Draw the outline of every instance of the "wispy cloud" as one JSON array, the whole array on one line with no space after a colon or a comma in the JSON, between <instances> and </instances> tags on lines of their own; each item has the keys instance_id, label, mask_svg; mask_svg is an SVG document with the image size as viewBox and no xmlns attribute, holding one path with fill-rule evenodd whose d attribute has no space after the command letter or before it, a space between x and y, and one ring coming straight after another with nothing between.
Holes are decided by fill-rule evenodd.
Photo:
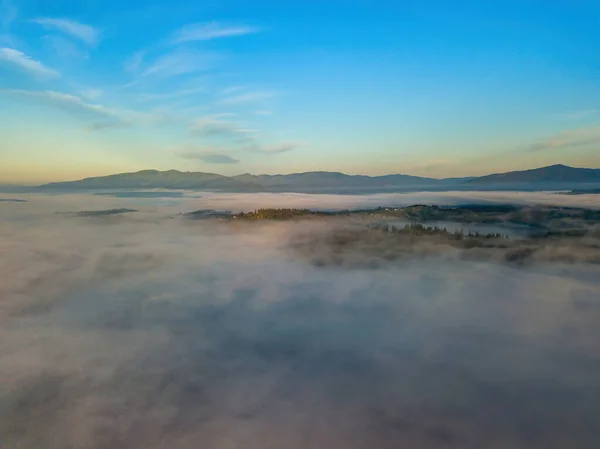
<instances>
[{"instance_id":1,"label":"wispy cloud","mask_svg":"<svg viewBox=\"0 0 600 449\"><path fill-rule=\"evenodd\" d=\"M138 51L125 61L124 66L125 70L129 72L134 72L138 70L141 66L143 62L146 55L146 51Z\"/></svg>"},{"instance_id":2,"label":"wispy cloud","mask_svg":"<svg viewBox=\"0 0 600 449\"><path fill-rule=\"evenodd\" d=\"M228 134L237 132L240 127L235 123L212 116L210 117L204 117L195 120L189 130L194 134L205 136L209 136L223 134Z\"/></svg>"},{"instance_id":3,"label":"wispy cloud","mask_svg":"<svg viewBox=\"0 0 600 449\"><path fill-rule=\"evenodd\" d=\"M87 99L88 100L93 101L97 100L103 96L103 91L99 89L84 89L84 90L80 92L80 93L82 97Z\"/></svg>"},{"instance_id":4,"label":"wispy cloud","mask_svg":"<svg viewBox=\"0 0 600 449\"><path fill-rule=\"evenodd\" d=\"M257 110L253 112L255 115L264 116L268 116L273 114L272 111L266 110Z\"/></svg>"},{"instance_id":5,"label":"wispy cloud","mask_svg":"<svg viewBox=\"0 0 600 449\"><path fill-rule=\"evenodd\" d=\"M80 23L69 19L53 18L38 18L31 21L37 23L47 29L57 30L76 38L91 46L97 45L101 37L101 31L90 25Z\"/></svg>"},{"instance_id":6,"label":"wispy cloud","mask_svg":"<svg viewBox=\"0 0 600 449\"><path fill-rule=\"evenodd\" d=\"M258 130L252 129L243 124L227 120L225 119L233 115L229 113L225 113L199 118L193 121L190 130L191 133L196 135L205 136L226 135L247 136L258 133Z\"/></svg>"},{"instance_id":7,"label":"wispy cloud","mask_svg":"<svg viewBox=\"0 0 600 449\"><path fill-rule=\"evenodd\" d=\"M134 97L138 101L150 101L172 99L183 97L188 97L193 96L204 93L207 91L206 87L194 87L196 88L182 89L171 92L154 94L144 93L139 94Z\"/></svg>"},{"instance_id":8,"label":"wispy cloud","mask_svg":"<svg viewBox=\"0 0 600 449\"><path fill-rule=\"evenodd\" d=\"M254 26L229 24L217 22L210 22L206 23L197 23L187 25L175 31L171 37L170 42L174 44L193 41L204 41L228 37L241 36L260 32L260 28Z\"/></svg>"},{"instance_id":9,"label":"wispy cloud","mask_svg":"<svg viewBox=\"0 0 600 449\"><path fill-rule=\"evenodd\" d=\"M232 86L222 89L221 93L225 95L229 95L238 92L242 91L247 89L247 86L243 85L235 85L237 86Z\"/></svg>"},{"instance_id":10,"label":"wispy cloud","mask_svg":"<svg viewBox=\"0 0 600 449\"><path fill-rule=\"evenodd\" d=\"M236 129L236 133L234 141L238 144L243 144L247 145L245 149L247 150L251 148L259 148L260 131L257 129L245 127L241 127L238 129Z\"/></svg>"},{"instance_id":11,"label":"wispy cloud","mask_svg":"<svg viewBox=\"0 0 600 449\"><path fill-rule=\"evenodd\" d=\"M232 164L239 163L240 161L226 154L221 153L210 150L199 150L195 151L191 150L189 151L184 151L179 153L179 156L185 159L194 160L199 160L205 163L210 164Z\"/></svg>"},{"instance_id":12,"label":"wispy cloud","mask_svg":"<svg viewBox=\"0 0 600 449\"><path fill-rule=\"evenodd\" d=\"M285 142L287 143L282 143L278 145L261 148L261 152L265 154L276 154L288 152L292 151L298 148L302 144L298 142Z\"/></svg>"},{"instance_id":13,"label":"wispy cloud","mask_svg":"<svg viewBox=\"0 0 600 449\"><path fill-rule=\"evenodd\" d=\"M303 144L300 142L284 142L277 145L272 146L268 146L252 145L246 148L246 150L252 152L256 152L264 154L273 155L292 151L296 149Z\"/></svg>"},{"instance_id":14,"label":"wispy cloud","mask_svg":"<svg viewBox=\"0 0 600 449\"><path fill-rule=\"evenodd\" d=\"M160 57L152 64L142 72L142 77L147 77L152 76L165 78L197 72L205 70L211 67L211 66L218 57L214 54L202 53L190 51L178 51L166 54Z\"/></svg>"},{"instance_id":15,"label":"wispy cloud","mask_svg":"<svg viewBox=\"0 0 600 449\"><path fill-rule=\"evenodd\" d=\"M227 105L237 105L253 103L262 101L276 96L275 92L261 91L254 91L250 92L245 92L237 95L233 95L227 96L220 100L220 104Z\"/></svg>"},{"instance_id":16,"label":"wispy cloud","mask_svg":"<svg viewBox=\"0 0 600 449\"><path fill-rule=\"evenodd\" d=\"M10 48L0 48L0 62L4 62L12 65L33 75L48 78L55 78L61 76L58 72L45 66L45 65L40 62L33 59L29 56L17 50Z\"/></svg>"},{"instance_id":17,"label":"wispy cloud","mask_svg":"<svg viewBox=\"0 0 600 449\"><path fill-rule=\"evenodd\" d=\"M120 119L115 119L113 120L108 120L95 122L85 125L85 129L92 132L99 131L107 129L124 128L128 127L131 123L124 121Z\"/></svg>"},{"instance_id":18,"label":"wispy cloud","mask_svg":"<svg viewBox=\"0 0 600 449\"><path fill-rule=\"evenodd\" d=\"M228 120L227 118L233 115L229 113L223 113L199 118L193 121L189 129L190 134L197 136L208 137L222 136L228 138L231 143L246 145L239 148L240 151L246 151L257 152L267 154L275 154L290 151L300 145L296 143L286 143L281 145L269 147L261 146L259 142L260 134L260 130L249 127L247 123Z\"/></svg>"},{"instance_id":19,"label":"wispy cloud","mask_svg":"<svg viewBox=\"0 0 600 449\"><path fill-rule=\"evenodd\" d=\"M197 116L208 112L206 107L202 105L190 105L189 99L185 98L180 98L175 101L167 102L160 102L152 106L152 111L166 113L178 121L189 123L191 117ZM143 102L143 99L138 99L138 101Z\"/></svg>"},{"instance_id":20,"label":"wispy cloud","mask_svg":"<svg viewBox=\"0 0 600 449\"><path fill-rule=\"evenodd\" d=\"M14 90L0 90L0 93L7 94L50 106L56 107L64 111L77 115L84 113L102 117L113 117L118 116L116 110L93 104L84 102L80 97L73 95L52 91L33 91L12 89Z\"/></svg>"},{"instance_id":21,"label":"wispy cloud","mask_svg":"<svg viewBox=\"0 0 600 449\"><path fill-rule=\"evenodd\" d=\"M600 144L600 126L595 126L597 127L584 128L573 130L564 131L546 139L540 141L530 146L530 151L537 151L568 148L593 144Z\"/></svg>"},{"instance_id":22,"label":"wispy cloud","mask_svg":"<svg viewBox=\"0 0 600 449\"><path fill-rule=\"evenodd\" d=\"M58 55L62 58L69 59L86 59L89 57L88 53L79 49L78 47L68 40L61 37L48 35L43 37L43 39L54 51Z\"/></svg>"},{"instance_id":23,"label":"wispy cloud","mask_svg":"<svg viewBox=\"0 0 600 449\"><path fill-rule=\"evenodd\" d=\"M0 90L0 94L8 95L23 101L25 101L59 110L69 115L89 122L86 128L92 130L97 130L109 128L128 126L135 123L149 123L152 119L152 117L132 111L120 109L110 108L100 105L85 102L83 99L77 96L53 91L33 91L12 89L10 90Z\"/></svg>"}]
</instances>

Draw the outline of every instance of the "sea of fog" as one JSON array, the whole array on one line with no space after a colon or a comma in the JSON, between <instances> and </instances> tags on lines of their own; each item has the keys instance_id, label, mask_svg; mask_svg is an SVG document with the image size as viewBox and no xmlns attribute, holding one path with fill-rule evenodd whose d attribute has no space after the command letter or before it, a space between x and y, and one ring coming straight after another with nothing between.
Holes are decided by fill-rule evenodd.
<instances>
[{"instance_id":1,"label":"sea of fog","mask_svg":"<svg viewBox=\"0 0 600 449\"><path fill-rule=\"evenodd\" d=\"M505 203L600 207L598 195L565 196L551 193L467 192L388 194L367 196L279 194L223 194L198 192L154 197L77 194L3 194L0 208L0 447L59 449L227 449L306 448L349 449L375 448L464 449L597 449L600 435L600 266L545 264L516 268L500 264L422 259L370 269L313 266L289 249L286 242L300 232L319 232L319 223L290 222L229 225L219 221L192 221L179 214L199 209L250 210L262 207L294 207L342 209L429 204ZM110 217L81 217L69 212L125 208L139 211Z\"/></svg>"}]
</instances>

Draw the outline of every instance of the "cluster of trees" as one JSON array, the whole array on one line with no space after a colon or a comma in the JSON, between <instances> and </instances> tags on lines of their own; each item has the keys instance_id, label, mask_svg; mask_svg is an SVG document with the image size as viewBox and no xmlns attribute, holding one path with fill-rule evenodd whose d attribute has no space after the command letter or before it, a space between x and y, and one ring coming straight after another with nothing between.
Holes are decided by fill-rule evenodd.
<instances>
[{"instance_id":1,"label":"cluster of trees","mask_svg":"<svg viewBox=\"0 0 600 449\"><path fill-rule=\"evenodd\" d=\"M482 234L481 233L469 231L466 235L463 229L457 230L453 232L449 232L446 227L442 228L437 226L433 227L430 226L426 227L424 225L416 223L405 224L403 228L392 225L376 225L371 228L385 233L392 234L417 235L415 236L428 235L434 235L443 236L453 240L459 240L479 238L492 239L508 239L508 237L498 233L492 233Z\"/></svg>"},{"instance_id":2,"label":"cluster of trees","mask_svg":"<svg viewBox=\"0 0 600 449\"><path fill-rule=\"evenodd\" d=\"M415 236L428 235L432 235L442 236L452 240L479 239L504 239L508 240L508 236L502 235L498 233L492 233L482 234L470 231L466 233L462 229L452 232L448 231L446 227L428 226L413 222L402 227L398 227L394 225L373 225L370 229L389 234L399 234ZM309 216L348 215L350 211L328 212L316 211L308 209L304 209L284 208L280 209L270 208L265 208L245 213L243 212L230 216L235 219L250 220L289 220ZM383 209L379 208L374 211Z\"/></svg>"},{"instance_id":3,"label":"cluster of trees","mask_svg":"<svg viewBox=\"0 0 600 449\"><path fill-rule=\"evenodd\" d=\"M287 220L316 214L316 212L306 209L259 209L252 212L245 213L243 212L233 216L233 218L249 220Z\"/></svg>"},{"instance_id":4,"label":"cluster of trees","mask_svg":"<svg viewBox=\"0 0 600 449\"><path fill-rule=\"evenodd\" d=\"M77 213L78 216L83 217L95 217L99 216L120 215L118 214L137 212L137 210L121 208L121 209L96 210L85 211L81 211Z\"/></svg>"}]
</instances>

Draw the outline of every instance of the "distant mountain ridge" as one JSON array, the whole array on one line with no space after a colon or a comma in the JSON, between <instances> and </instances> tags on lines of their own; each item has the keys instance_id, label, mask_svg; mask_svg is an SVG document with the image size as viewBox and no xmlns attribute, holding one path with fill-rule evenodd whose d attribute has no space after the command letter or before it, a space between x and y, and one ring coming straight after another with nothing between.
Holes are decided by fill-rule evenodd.
<instances>
[{"instance_id":1,"label":"distant mountain ridge","mask_svg":"<svg viewBox=\"0 0 600 449\"><path fill-rule=\"evenodd\" d=\"M372 177L363 175L348 175L336 172L310 172L285 175L257 175L245 174L229 177L213 173L146 170L133 173L126 173L99 177L87 178L79 181L61 182L45 184L39 187L43 189L120 189L143 188L233 190L254 191L306 188L378 188L407 185L431 185L444 184L445 180L398 174Z\"/></svg>"},{"instance_id":2,"label":"distant mountain ridge","mask_svg":"<svg viewBox=\"0 0 600 449\"><path fill-rule=\"evenodd\" d=\"M600 182L600 169L578 168L559 164L550 166L534 169L495 174L488 175L471 179L467 183L474 184L491 184L514 183L557 183L564 182L575 183L582 182L586 183L595 182Z\"/></svg>"},{"instance_id":3,"label":"distant mountain ridge","mask_svg":"<svg viewBox=\"0 0 600 449\"><path fill-rule=\"evenodd\" d=\"M170 189L217 190L241 192L274 192L295 191L302 192L344 190L382 191L405 188L446 188L475 186L502 186L512 184L525 184L534 185L551 183L556 184L600 183L600 169L576 168L563 165L554 165L535 169L488 175L479 177L439 179L398 174L380 176L350 175L337 172L320 171L282 175L258 175L244 174L230 177L213 173L195 172L144 170L138 172L88 178L76 181L50 183L39 186L38 189L66 190L79 189L89 190L100 189Z\"/></svg>"}]
</instances>

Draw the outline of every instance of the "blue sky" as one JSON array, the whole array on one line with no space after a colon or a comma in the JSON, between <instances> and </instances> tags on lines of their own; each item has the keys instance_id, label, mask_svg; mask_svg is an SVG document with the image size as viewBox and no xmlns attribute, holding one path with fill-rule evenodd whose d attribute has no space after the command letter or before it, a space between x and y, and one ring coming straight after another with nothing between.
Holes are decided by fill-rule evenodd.
<instances>
[{"instance_id":1,"label":"blue sky","mask_svg":"<svg viewBox=\"0 0 600 449\"><path fill-rule=\"evenodd\" d=\"M228 173L283 173L324 170L371 174L404 173L438 177L472 175L560 163L600 167L600 2L580 0L430 1L214 1L210 2L95 0L0 0L0 182L41 182L152 168Z\"/></svg>"}]
</instances>

